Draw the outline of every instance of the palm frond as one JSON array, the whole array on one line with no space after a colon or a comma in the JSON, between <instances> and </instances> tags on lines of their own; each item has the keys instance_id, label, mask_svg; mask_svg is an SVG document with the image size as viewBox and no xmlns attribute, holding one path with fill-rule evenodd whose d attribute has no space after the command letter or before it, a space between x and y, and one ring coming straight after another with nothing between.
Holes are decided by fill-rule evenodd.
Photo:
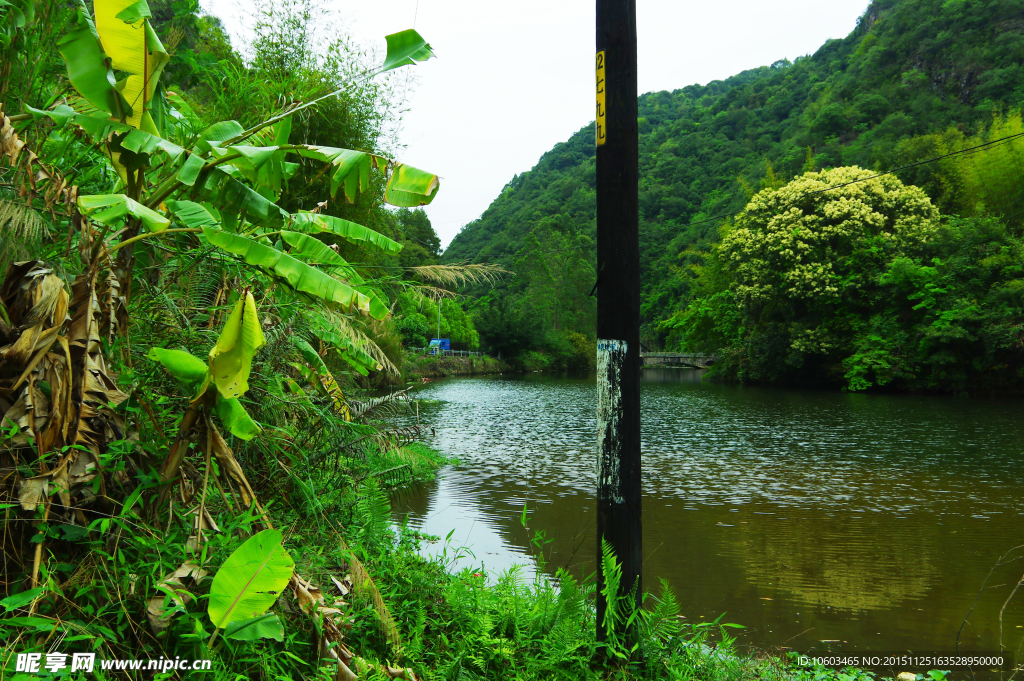
<instances>
[{"instance_id":1,"label":"palm frond","mask_svg":"<svg viewBox=\"0 0 1024 681\"><path fill-rule=\"evenodd\" d=\"M408 392L411 388L406 388L402 390L393 392L384 396L370 399L366 401L352 401L351 406L353 418L361 418L369 414L374 411L394 404L396 400L401 399L409 400Z\"/></svg>"},{"instance_id":2,"label":"palm frond","mask_svg":"<svg viewBox=\"0 0 1024 681\"><path fill-rule=\"evenodd\" d=\"M360 328L352 323L352 317L335 312L324 307L319 307L314 314L320 319L310 319L311 325L324 324L349 338L379 364L383 366L383 370L396 376L401 375L401 371L397 368L380 347Z\"/></svg>"}]
</instances>

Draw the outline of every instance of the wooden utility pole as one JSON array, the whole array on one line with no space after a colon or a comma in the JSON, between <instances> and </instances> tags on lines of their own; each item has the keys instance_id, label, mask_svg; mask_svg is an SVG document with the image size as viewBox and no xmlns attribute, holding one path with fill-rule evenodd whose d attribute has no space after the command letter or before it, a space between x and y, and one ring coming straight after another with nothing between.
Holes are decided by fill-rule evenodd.
<instances>
[{"instance_id":1,"label":"wooden utility pole","mask_svg":"<svg viewBox=\"0 0 1024 681\"><path fill-rule=\"evenodd\" d=\"M600 562L602 538L609 542L622 566L621 595L633 593L638 605L641 598L641 517L639 280L638 166L636 0L596 0L596 88L597 294L597 367L598 475L597 506L598 566ZM598 569L599 587L597 606L597 631L599 640L605 640L604 620L607 604L600 592L604 578Z\"/></svg>"}]
</instances>

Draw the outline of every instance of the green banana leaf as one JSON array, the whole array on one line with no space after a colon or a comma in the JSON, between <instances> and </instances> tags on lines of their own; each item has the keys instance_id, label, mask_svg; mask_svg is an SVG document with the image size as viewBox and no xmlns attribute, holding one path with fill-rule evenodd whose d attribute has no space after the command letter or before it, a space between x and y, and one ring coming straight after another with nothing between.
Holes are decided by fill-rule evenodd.
<instances>
[{"instance_id":1,"label":"green banana leaf","mask_svg":"<svg viewBox=\"0 0 1024 681\"><path fill-rule=\"evenodd\" d=\"M340 388L331 372L315 349L306 341L300 338L295 338L294 343L309 364L315 376L313 381L321 391L331 397L337 410L345 415L347 421L350 417L348 405Z\"/></svg>"},{"instance_id":2,"label":"green banana leaf","mask_svg":"<svg viewBox=\"0 0 1024 681\"><path fill-rule=\"evenodd\" d=\"M128 215L139 219L152 232L163 231L169 224L169 219L122 194L90 195L78 197L78 204L82 214L99 223L117 227L121 226Z\"/></svg>"},{"instance_id":3,"label":"green banana leaf","mask_svg":"<svg viewBox=\"0 0 1024 681\"><path fill-rule=\"evenodd\" d=\"M389 204L400 207L414 207L430 204L436 195L439 187L439 180L437 175L403 164L399 164L394 168L385 190L384 199Z\"/></svg>"},{"instance_id":4,"label":"green banana leaf","mask_svg":"<svg viewBox=\"0 0 1024 681\"><path fill-rule=\"evenodd\" d=\"M93 144L103 143L110 139L121 140L113 145L113 151L127 150L136 153L149 154L155 151L162 151L173 161L177 160L186 152L182 147L164 138L111 119L109 115L100 111L78 111L67 105L61 104L48 111L32 109L33 118L47 116L59 127L74 125L85 133ZM89 100L78 100L83 103Z\"/></svg>"},{"instance_id":5,"label":"green banana leaf","mask_svg":"<svg viewBox=\"0 0 1024 681\"><path fill-rule=\"evenodd\" d=\"M229 154L239 154L240 157L233 159L231 165L220 165L225 169L234 168L238 170L239 175L251 183L260 194L271 200L276 199L280 194L283 182L291 178L299 168L298 164L286 162L286 152L275 145L269 146L255 146L238 145L220 149L213 147L210 154L220 159Z\"/></svg>"},{"instance_id":6,"label":"green banana leaf","mask_svg":"<svg viewBox=\"0 0 1024 681\"><path fill-rule=\"evenodd\" d=\"M194 154L189 154L176 175L177 180L188 186L194 186L202 169L206 165L206 160L199 156Z\"/></svg>"},{"instance_id":7,"label":"green banana leaf","mask_svg":"<svg viewBox=\"0 0 1024 681\"><path fill-rule=\"evenodd\" d=\"M224 425L234 436L246 441L250 440L263 431L260 427L251 417L237 398L228 398L218 395L215 410Z\"/></svg>"},{"instance_id":8,"label":"green banana leaf","mask_svg":"<svg viewBox=\"0 0 1024 681\"><path fill-rule=\"evenodd\" d=\"M178 93L171 91L165 91L165 97L172 107L170 112L172 117L176 118L180 122L188 126L189 132L198 132L202 126L202 121L195 113L191 107Z\"/></svg>"},{"instance_id":9,"label":"green banana leaf","mask_svg":"<svg viewBox=\"0 0 1024 681\"><path fill-rule=\"evenodd\" d=\"M284 641L284 630L283 625L277 614L267 613L250 619L233 622L225 628L224 638L232 640L249 641L254 641L259 639L268 638L280 641Z\"/></svg>"},{"instance_id":10,"label":"green banana leaf","mask_svg":"<svg viewBox=\"0 0 1024 681\"><path fill-rule=\"evenodd\" d=\"M240 161L245 165L255 171L261 167L272 158L278 151L278 146L258 146L237 145L221 150L217 150L218 152L229 153L233 152L241 155Z\"/></svg>"},{"instance_id":11,"label":"green banana leaf","mask_svg":"<svg viewBox=\"0 0 1024 681\"><path fill-rule=\"evenodd\" d=\"M55 106L53 111L49 111L37 109L27 104L23 103L22 105L26 112L32 116L32 122L35 123L46 117L53 117L57 109L71 109L66 105L59 105ZM54 119L57 123L58 127L62 127L66 123L68 119L62 119L59 123L55 117ZM86 100L79 98L81 103L91 107Z\"/></svg>"},{"instance_id":12,"label":"green banana leaf","mask_svg":"<svg viewBox=\"0 0 1024 681\"><path fill-rule=\"evenodd\" d=\"M57 40L57 48L68 67L68 78L77 91L94 106L103 111L118 118L131 115L132 108L118 89L108 58L102 47L96 28L85 5L80 1L76 12L74 27Z\"/></svg>"},{"instance_id":13,"label":"green banana leaf","mask_svg":"<svg viewBox=\"0 0 1024 681\"><path fill-rule=\"evenodd\" d=\"M331 178L331 197L335 196L339 187L343 188L345 199L353 203L358 194L370 189L370 173L373 166L384 172L389 164L386 158L367 152L330 147L307 145L293 151L302 156L330 164L336 168ZM385 190L385 202L401 207L412 207L429 204L436 194L439 184L437 175L403 164L396 164Z\"/></svg>"},{"instance_id":14,"label":"green banana leaf","mask_svg":"<svg viewBox=\"0 0 1024 681\"><path fill-rule=\"evenodd\" d=\"M292 178L299 169L300 164L286 161L286 151L276 151L268 163L261 166L259 170L256 184L260 192L275 201L282 193L282 185ZM266 146L272 145L277 146L288 144L293 119L289 116L284 118L274 125L257 132L253 137L254 140L263 142Z\"/></svg>"},{"instance_id":15,"label":"green banana leaf","mask_svg":"<svg viewBox=\"0 0 1024 681\"><path fill-rule=\"evenodd\" d=\"M246 291L233 308L215 345L209 353L210 364L213 380L221 396L228 399L237 397L249 390L247 381L250 374L252 361L256 352L265 345L265 339L257 313L255 301L251 292Z\"/></svg>"},{"instance_id":16,"label":"green banana leaf","mask_svg":"<svg viewBox=\"0 0 1024 681\"><path fill-rule=\"evenodd\" d=\"M334 276L343 278L358 292L366 296L370 301L369 313L374 319L384 319L388 314L390 309L380 293L365 284L364 280L346 260L322 242L310 235L284 230L281 235L285 242L292 246L292 254L301 257L304 261L322 266L327 266L327 270Z\"/></svg>"},{"instance_id":17,"label":"green banana leaf","mask_svg":"<svg viewBox=\"0 0 1024 681\"><path fill-rule=\"evenodd\" d=\"M249 139L260 144L261 146L280 145L287 144L289 139L292 126L292 118L290 115L283 118L273 125L254 132Z\"/></svg>"},{"instance_id":18,"label":"green banana leaf","mask_svg":"<svg viewBox=\"0 0 1024 681\"><path fill-rule=\"evenodd\" d=\"M0 47L7 48L19 29L23 28L33 21L35 16L34 0L5 0L0 7L10 7L5 14L0 14Z\"/></svg>"},{"instance_id":19,"label":"green banana leaf","mask_svg":"<svg viewBox=\"0 0 1024 681\"><path fill-rule=\"evenodd\" d=\"M209 373L209 366L200 359L183 350L169 349L152 347L146 357L161 364L173 377L190 387L203 381Z\"/></svg>"},{"instance_id":20,"label":"green banana leaf","mask_svg":"<svg viewBox=\"0 0 1024 681\"><path fill-rule=\"evenodd\" d=\"M287 144L289 139L292 127L292 119L290 116L283 119L273 126L267 129L273 132L274 138L274 144L279 145Z\"/></svg>"},{"instance_id":21,"label":"green banana leaf","mask_svg":"<svg viewBox=\"0 0 1024 681\"><path fill-rule=\"evenodd\" d=\"M266 529L250 538L231 554L223 563L213 579L208 602L208 613L212 622L218 629L227 627L231 623L251 619L265 613L288 583L294 571L294 562L281 545L282 535L280 530Z\"/></svg>"},{"instance_id":22,"label":"green banana leaf","mask_svg":"<svg viewBox=\"0 0 1024 681\"><path fill-rule=\"evenodd\" d=\"M220 224L216 217L211 214L207 208L200 204L195 202L184 200L167 200L166 205L170 213L176 216L181 223L190 228L211 227L216 227Z\"/></svg>"},{"instance_id":23,"label":"green banana leaf","mask_svg":"<svg viewBox=\"0 0 1024 681\"><path fill-rule=\"evenodd\" d=\"M218 167L210 170L206 175L206 181L196 187L195 191L207 200L219 207L224 225L229 223L229 216L244 218L254 224L274 229L280 228L290 216L287 212L245 184L231 177L222 169Z\"/></svg>"},{"instance_id":24,"label":"green banana leaf","mask_svg":"<svg viewBox=\"0 0 1024 681\"><path fill-rule=\"evenodd\" d=\"M199 136L199 140L196 146L196 150L201 154L209 153L213 146L219 147L224 142L244 132L241 124L233 120L216 122L204 130Z\"/></svg>"},{"instance_id":25,"label":"green banana leaf","mask_svg":"<svg viewBox=\"0 0 1024 681\"><path fill-rule=\"evenodd\" d=\"M150 9L146 0L139 0L129 5L115 15L117 19L129 24L133 24L145 18L151 18L152 14Z\"/></svg>"},{"instance_id":26,"label":"green banana leaf","mask_svg":"<svg viewBox=\"0 0 1024 681\"><path fill-rule=\"evenodd\" d=\"M385 36L387 44L387 54L381 72L388 71L406 65L413 65L418 62L422 62L435 56L431 50L430 46L413 28Z\"/></svg>"},{"instance_id":27,"label":"green banana leaf","mask_svg":"<svg viewBox=\"0 0 1024 681\"><path fill-rule=\"evenodd\" d=\"M63 127L68 124L76 121L79 116L90 117L112 124L116 124L105 114L91 105L88 101L83 98L78 98L74 101L78 106L83 107L79 110L65 104L59 104L55 106L50 110L40 111L41 114L51 118L58 127ZM92 142L96 142L96 139L91 139Z\"/></svg>"},{"instance_id":28,"label":"green banana leaf","mask_svg":"<svg viewBox=\"0 0 1024 681\"><path fill-rule=\"evenodd\" d=\"M346 312L354 308L366 313L370 313L370 299L344 283L317 269L312 267L285 253L264 245L245 237L205 227L202 232L210 243L231 253L242 256L247 263L256 265L284 280L296 290L338 305Z\"/></svg>"},{"instance_id":29,"label":"green banana leaf","mask_svg":"<svg viewBox=\"0 0 1024 681\"><path fill-rule=\"evenodd\" d=\"M330 266L331 273L345 277L349 284L357 285L365 282L347 261L332 249L315 237L304 233L282 230L281 235L282 239L292 247L292 255L296 255L308 263L323 266Z\"/></svg>"},{"instance_id":30,"label":"green banana leaf","mask_svg":"<svg viewBox=\"0 0 1024 681\"><path fill-rule=\"evenodd\" d=\"M152 105L163 69L170 59L157 34L143 15L150 13L147 7L125 0L92 0L96 28L105 53L110 59L110 67L123 76L117 87L134 111L125 120L127 124L157 135L158 130L152 115ZM136 17L136 22L127 23L125 17Z\"/></svg>"},{"instance_id":31,"label":"green banana leaf","mask_svg":"<svg viewBox=\"0 0 1024 681\"><path fill-rule=\"evenodd\" d=\"M401 252L403 245L375 231L357 223L332 216L301 211L292 216L292 227L297 230L307 232L325 232L333 234L356 244L369 243L389 253L396 253Z\"/></svg>"},{"instance_id":32,"label":"green banana leaf","mask_svg":"<svg viewBox=\"0 0 1024 681\"><path fill-rule=\"evenodd\" d=\"M360 285L354 287L359 293L369 299L369 314L372 318L380 320L386 318L390 312L390 308L380 292L366 285Z\"/></svg>"},{"instance_id":33,"label":"green banana leaf","mask_svg":"<svg viewBox=\"0 0 1024 681\"><path fill-rule=\"evenodd\" d=\"M370 188L370 168L375 165L381 171L387 167L387 159L367 152L330 147L314 146L310 145L296 150L299 155L328 163L335 167L331 180L331 197L335 196L339 187L343 188L345 198L349 203L354 202L358 194Z\"/></svg>"},{"instance_id":34,"label":"green banana leaf","mask_svg":"<svg viewBox=\"0 0 1024 681\"><path fill-rule=\"evenodd\" d=\"M358 373L364 376L369 376L369 369L364 365L353 358L347 352L338 351L342 359L354 370Z\"/></svg>"},{"instance_id":35,"label":"green banana leaf","mask_svg":"<svg viewBox=\"0 0 1024 681\"><path fill-rule=\"evenodd\" d=\"M173 108L169 103L166 97L164 88L162 84L158 83L154 91L152 99L147 104L147 112L155 127L157 134L162 137L166 137L170 135L171 131L170 125L176 125L178 120L172 116Z\"/></svg>"},{"instance_id":36,"label":"green banana leaf","mask_svg":"<svg viewBox=\"0 0 1024 681\"><path fill-rule=\"evenodd\" d=\"M259 192L269 200L277 202L288 181L293 177L300 168L300 164L285 161L284 153L280 151L280 156L276 156L260 168L257 176L256 183Z\"/></svg>"},{"instance_id":37,"label":"green banana leaf","mask_svg":"<svg viewBox=\"0 0 1024 681\"><path fill-rule=\"evenodd\" d=\"M316 371L320 373L330 373L323 360L313 347L306 341L296 336L293 341L297 348L306 360L312 367Z\"/></svg>"},{"instance_id":38,"label":"green banana leaf","mask_svg":"<svg viewBox=\"0 0 1024 681\"><path fill-rule=\"evenodd\" d=\"M120 145L122 149L142 154L151 154L156 151L162 151L167 154L171 161L175 162L185 153L185 149L161 137L139 129L129 128L128 134L121 140Z\"/></svg>"}]
</instances>

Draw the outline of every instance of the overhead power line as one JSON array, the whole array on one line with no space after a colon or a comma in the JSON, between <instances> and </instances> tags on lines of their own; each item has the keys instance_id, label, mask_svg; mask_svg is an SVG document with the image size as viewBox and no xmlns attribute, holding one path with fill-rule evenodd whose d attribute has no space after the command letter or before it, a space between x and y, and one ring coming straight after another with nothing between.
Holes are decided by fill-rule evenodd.
<instances>
[{"instance_id":1,"label":"overhead power line","mask_svg":"<svg viewBox=\"0 0 1024 681\"><path fill-rule=\"evenodd\" d=\"M897 173L912 168L948 158L966 154L981 150L986 150L1000 144L1006 143L1018 138L1024 137L1024 132L1012 135L987 142L976 146L908 164L888 171L837 185L817 190L807 192L802 196L809 196L830 191L858 183ZM721 214L702 220L689 223L685 226L696 226L746 212L745 208L740 210Z\"/></svg>"}]
</instances>

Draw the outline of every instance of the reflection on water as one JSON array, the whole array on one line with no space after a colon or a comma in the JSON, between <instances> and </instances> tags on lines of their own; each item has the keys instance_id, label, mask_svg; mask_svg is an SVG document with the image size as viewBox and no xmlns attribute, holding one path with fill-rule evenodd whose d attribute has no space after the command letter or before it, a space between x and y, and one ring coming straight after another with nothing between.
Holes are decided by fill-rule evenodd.
<instances>
[{"instance_id":1,"label":"reflection on water","mask_svg":"<svg viewBox=\"0 0 1024 681\"><path fill-rule=\"evenodd\" d=\"M934 553L928 537L907 525L883 528L874 523L812 514L808 517L789 517L785 533L765 534L758 525L738 524L726 553L744 561L746 580L754 584L770 583L796 600L809 605L847 610L856 613L890 607L924 597L933 582L941 576L938 568L931 563ZM879 536L885 536L885 542L879 542Z\"/></svg>"},{"instance_id":2,"label":"reflection on water","mask_svg":"<svg viewBox=\"0 0 1024 681\"><path fill-rule=\"evenodd\" d=\"M800 649L895 650L949 650L982 581L997 557L1017 542L1024 504L1021 403L773 390L701 383L697 370L646 369L642 395L645 581L650 589L659 577L669 578L690 621L718 617L747 625L743 640L758 647L787 646ZM452 544L469 546L479 562L496 571L527 561L528 537L519 520L526 503L532 527L552 537L550 563L591 571L595 544L593 521L595 398L592 380L527 375L455 379L430 384L418 396L442 401L421 409L421 418L437 429L433 445L462 463L445 470L440 480L395 502L396 514L429 533L444 536L454 529ZM960 639L971 650L998 648L998 610L1009 592L997 588L983 595ZM1010 608L1003 628L1020 639L1024 608ZM1016 563L995 574L993 584L1016 583Z\"/></svg>"}]
</instances>

